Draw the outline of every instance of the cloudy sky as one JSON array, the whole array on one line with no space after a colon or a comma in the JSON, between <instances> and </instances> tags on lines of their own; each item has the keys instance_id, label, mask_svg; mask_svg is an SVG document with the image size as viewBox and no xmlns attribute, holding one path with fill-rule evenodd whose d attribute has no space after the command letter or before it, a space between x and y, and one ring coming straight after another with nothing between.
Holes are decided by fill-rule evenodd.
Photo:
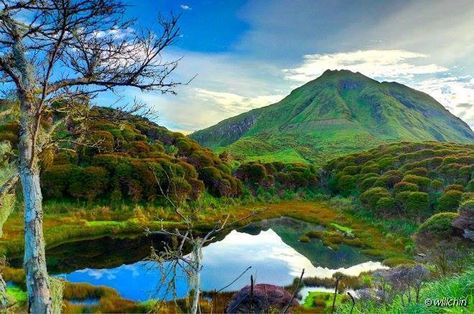
<instances>
[{"instance_id":1,"label":"cloudy sky","mask_svg":"<svg viewBox=\"0 0 474 314\"><path fill-rule=\"evenodd\" d=\"M168 57L175 58L182 57L175 76L183 81L198 75L189 85L178 88L176 96L125 90L128 99L136 98L144 101L158 110L160 123L174 130L190 132L212 125L225 118L278 101L296 87L319 76L327 69L346 69L357 71L379 80L397 81L430 94L474 128L474 0L399 0L393 1L371 0L247 0L174 0L130 1L129 15L138 17L137 26L156 27L155 18L158 13L174 12L181 14L182 38L168 53ZM105 94L97 101L110 102L112 98Z\"/></svg>"}]
</instances>

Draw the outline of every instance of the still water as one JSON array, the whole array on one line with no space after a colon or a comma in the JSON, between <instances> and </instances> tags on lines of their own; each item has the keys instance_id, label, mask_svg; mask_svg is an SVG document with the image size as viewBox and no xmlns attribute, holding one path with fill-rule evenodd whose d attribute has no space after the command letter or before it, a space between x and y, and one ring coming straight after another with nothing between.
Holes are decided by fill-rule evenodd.
<instances>
[{"instance_id":1,"label":"still water","mask_svg":"<svg viewBox=\"0 0 474 314\"><path fill-rule=\"evenodd\" d=\"M306 244L297 240L303 233L310 230L320 230L321 227L287 218L280 218L253 224L241 229L233 230L221 239L203 248L203 267L201 275L201 287L203 291L219 290L233 281L247 268L252 267L239 279L224 290L230 291L237 290L249 284L250 275L253 275L257 283L267 283L284 286L289 284L305 270L305 277L317 276L323 278L331 277L334 272L340 271L350 275L357 275L361 272L384 268L381 263L361 254L357 249L342 245L336 251L326 247L317 238ZM113 255L108 257L114 261L103 261L108 258L98 253L78 259L82 261L68 259L67 248L58 247L51 262L62 273L57 275L71 282L84 282L96 285L104 285L116 289L122 297L137 301L144 301L152 298L171 299L173 294L166 290L167 285L161 282L168 283L172 280L171 274L162 278L162 270L169 270L169 265L143 261L143 255L150 247L150 243L140 238L133 241L112 239L90 240L86 245L107 247L107 251L114 251ZM177 297L185 297L189 291L187 277L182 269L178 269L175 281ZM123 241L128 241L136 245L123 246ZM62 268L69 263L70 267Z\"/></svg>"}]
</instances>

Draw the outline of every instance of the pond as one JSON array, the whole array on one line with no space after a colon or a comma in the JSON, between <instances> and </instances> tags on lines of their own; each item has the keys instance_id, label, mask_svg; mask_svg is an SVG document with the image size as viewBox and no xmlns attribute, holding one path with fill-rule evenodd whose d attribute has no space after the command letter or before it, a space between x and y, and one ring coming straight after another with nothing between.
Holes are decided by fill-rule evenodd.
<instances>
[{"instance_id":1,"label":"pond","mask_svg":"<svg viewBox=\"0 0 474 314\"><path fill-rule=\"evenodd\" d=\"M249 284L250 275L254 276L256 283L267 283L283 286L290 285L301 272L305 268L305 276L325 278L331 277L334 272L341 271L350 275L357 275L361 272L375 270L383 267L380 262L373 261L371 257L361 254L358 249L343 244L336 250L326 247L316 238L305 244L297 239L308 230L321 230L323 227L287 218L278 218L252 224L236 230L232 230L221 238L203 248L203 267L201 275L201 288L205 291L219 290L229 285L224 291L235 291ZM48 251L48 264L51 271L71 282L84 282L96 285L103 285L116 289L122 297L136 301L145 301L149 299L172 299L172 293L166 290L166 285L160 284L161 270L168 269L169 264L142 261L149 254L152 243L157 248L163 239L158 237L143 237L119 239L110 237L62 245ZM187 278L183 271L178 269L176 280L176 296L185 297L189 291ZM242 277L229 286L248 266L252 267ZM170 275L164 282L171 280Z\"/></svg>"}]
</instances>

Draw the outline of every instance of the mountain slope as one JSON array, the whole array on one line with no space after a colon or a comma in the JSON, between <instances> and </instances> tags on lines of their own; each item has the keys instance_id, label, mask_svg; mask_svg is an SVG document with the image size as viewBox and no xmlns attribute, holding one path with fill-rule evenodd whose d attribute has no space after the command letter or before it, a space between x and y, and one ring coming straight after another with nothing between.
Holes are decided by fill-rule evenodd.
<instances>
[{"instance_id":1,"label":"mountain slope","mask_svg":"<svg viewBox=\"0 0 474 314\"><path fill-rule=\"evenodd\" d=\"M382 143L404 140L413 141L431 140L470 143L474 141L474 133L467 124L453 115L434 99L426 94L394 82L378 82L363 75L345 70L335 71L328 70L319 78L296 89L278 103L266 107L255 109L223 121L211 127L189 135L201 144L218 151L227 150L236 157L248 160L277 161L311 161L319 164L324 161L343 154L374 147Z\"/></svg>"}]
</instances>

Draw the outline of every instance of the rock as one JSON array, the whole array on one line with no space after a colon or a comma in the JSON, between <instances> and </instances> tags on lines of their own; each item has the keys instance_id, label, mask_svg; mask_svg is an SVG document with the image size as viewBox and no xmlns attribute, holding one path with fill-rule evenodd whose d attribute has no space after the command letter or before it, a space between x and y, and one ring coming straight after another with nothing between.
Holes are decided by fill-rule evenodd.
<instances>
[{"instance_id":1,"label":"rock","mask_svg":"<svg viewBox=\"0 0 474 314\"><path fill-rule=\"evenodd\" d=\"M273 309L278 309L280 310L287 306L291 301L291 306L299 304L296 300L292 300L292 295L282 287L268 284L256 284L253 288L253 294L252 296L250 286L246 286L236 293L234 294L226 308L226 313L268 313Z\"/></svg>"},{"instance_id":2,"label":"rock","mask_svg":"<svg viewBox=\"0 0 474 314\"><path fill-rule=\"evenodd\" d=\"M460 205L459 211L459 215L457 219L453 221L452 226L462 231L464 238L474 241L474 200L473 199L467 201Z\"/></svg>"}]
</instances>

